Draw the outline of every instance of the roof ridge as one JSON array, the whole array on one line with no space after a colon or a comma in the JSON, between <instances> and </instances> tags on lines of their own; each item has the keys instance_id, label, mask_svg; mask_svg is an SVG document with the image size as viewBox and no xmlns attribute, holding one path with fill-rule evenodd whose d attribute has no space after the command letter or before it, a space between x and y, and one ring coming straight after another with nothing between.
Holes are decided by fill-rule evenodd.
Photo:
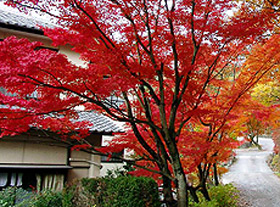
<instances>
[{"instance_id":1,"label":"roof ridge","mask_svg":"<svg viewBox=\"0 0 280 207\"><path fill-rule=\"evenodd\" d=\"M33 16L29 14L26 14L22 12L16 12L16 10L12 11L12 10L0 8L0 23L1 23L8 26L8 25L31 29L41 30L40 26L45 27L49 27L53 28L59 25L57 25L49 21L52 19L45 19L39 16Z\"/></svg>"}]
</instances>

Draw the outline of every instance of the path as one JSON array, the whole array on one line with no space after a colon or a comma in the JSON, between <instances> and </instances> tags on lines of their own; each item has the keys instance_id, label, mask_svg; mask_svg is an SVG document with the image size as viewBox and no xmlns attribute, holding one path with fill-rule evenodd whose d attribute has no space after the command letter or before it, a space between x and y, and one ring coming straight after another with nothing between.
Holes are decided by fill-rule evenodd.
<instances>
[{"instance_id":1,"label":"path","mask_svg":"<svg viewBox=\"0 0 280 207\"><path fill-rule=\"evenodd\" d=\"M254 207L280 207L280 180L273 172L268 166L266 162L267 158L272 151L273 147L273 141L270 139L265 139L261 138L259 142L263 147L263 151L259 151L256 149L239 149L236 151L237 155L237 161L231 166L230 171L223 176L223 183L233 183L242 193L245 197L248 202Z\"/></svg>"}]
</instances>

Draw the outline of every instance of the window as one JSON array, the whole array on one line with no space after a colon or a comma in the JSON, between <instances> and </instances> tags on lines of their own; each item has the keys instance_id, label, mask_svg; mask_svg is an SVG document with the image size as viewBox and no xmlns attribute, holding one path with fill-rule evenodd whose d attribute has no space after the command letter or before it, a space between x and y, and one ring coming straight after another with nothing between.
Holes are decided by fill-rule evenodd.
<instances>
[{"instance_id":1,"label":"window","mask_svg":"<svg viewBox=\"0 0 280 207\"><path fill-rule=\"evenodd\" d=\"M12 186L20 187L25 190L30 191L36 190L38 191L47 189L54 190L62 190L64 185L65 177L65 173L59 172L51 172L40 170L34 172L34 170L28 169L30 170L27 169L23 170L8 170L5 172L1 172L0 175L0 190L5 188L8 187L14 187Z\"/></svg>"},{"instance_id":2,"label":"window","mask_svg":"<svg viewBox=\"0 0 280 207\"><path fill-rule=\"evenodd\" d=\"M22 187L23 183L22 181L23 179L23 173L15 173L17 172L12 173L8 172L1 172L0 175L0 188L4 188L9 186L13 186Z\"/></svg>"}]
</instances>

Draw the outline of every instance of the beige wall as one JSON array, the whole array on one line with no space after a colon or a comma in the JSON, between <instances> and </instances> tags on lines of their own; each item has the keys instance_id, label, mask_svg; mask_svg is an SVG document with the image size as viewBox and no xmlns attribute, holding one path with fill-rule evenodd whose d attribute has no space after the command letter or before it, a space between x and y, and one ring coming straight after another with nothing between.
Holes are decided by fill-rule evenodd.
<instances>
[{"instance_id":1,"label":"beige wall","mask_svg":"<svg viewBox=\"0 0 280 207\"><path fill-rule=\"evenodd\" d=\"M84 152L76 151L72 151L71 153L70 162L70 166L74 168L70 170L69 169L68 178L68 179L72 180L73 178L77 178L79 179L83 177L96 177L100 175L100 166L101 168L100 160L100 156L92 155Z\"/></svg>"},{"instance_id":2,"label":"beige wall","mask_svg":"<svg viewBox=\"0 0 280 207\"><path fill-rule=\"evenodd\" d=\"M28 164L26 163L33 164L58 164L65 165L67 160L67 150L64 148L60 147L43 145L24 142L9 142L1 141L0 144L0 163L11 163Z\"/></svg>"},{"instance_id":3,"label":"beige wall","mask_svg":"<svg viewBox=\"0 0 280 207\"><path fill-rule=\"evenodd\" d=\"M73 182L78 179L86 177L88 177L88 169L84 168L75 168L77 169L69 170L67 177L67 182L69 183Z\"/></svg>"},{"instance_id":4,"label":"beige wall","mask_svg":"<svg viewBox=\"0 0 280 207\"><path fill-rule=\"evenodd\" d=\"M74 169L69 171L69 179L74 176L75 177L81 178L81 176L87 174L87 175L82 177L96 177L100 175L100 173L101 163L100 165L101 160L100 156L95 155L91 154L81 151L71 151L70 156L70 165L76 169ZM102 137L101 135L89 135L91 136L87 137L88 142L95 146L100 146ZM77 174L75 174L76 172L77 170Z\"/></svg>"},{"instance_id":5,"label":"beige wall","mask_svg":"<svg viewBox=\"0 0 280 207\"><path fill-rule=\"evenodd\" d=\"M40 135L38 131L39 136L35 136L35 131L32 136L21 135L17 136L9 137L5 137L0 139L0 163L5 164L5 163L32 164L42 164L65 165L67 162L67 149L62 145L55 145L60 142L55 142L51 139L46 137L39 137Z\"/></svg>"},{"instance_id":6,"label":"beige wall","mask_svg":"<svg viewBox=\"0 0 280 207\"><path fill-rule=\"evenodd\" d=\"M21 135L12 137L7 137L0 139L0 165L3 164L8 166L11 165L35 165L33 164L42 165L69 165L73 168L68 171L68 180L69 182L75 179L79 179L83 177L96 177L100 175L100 156L90 154L86 152L80 151L74 151L68 150L67 146L60 142L54 141L52 139L40 137L39 131L38 133L38 137L34 136L34 131L32 136L25 136ZM91 142L97 144L101 142L102 135L90 135Z\"/></svg>"}]
</instances>

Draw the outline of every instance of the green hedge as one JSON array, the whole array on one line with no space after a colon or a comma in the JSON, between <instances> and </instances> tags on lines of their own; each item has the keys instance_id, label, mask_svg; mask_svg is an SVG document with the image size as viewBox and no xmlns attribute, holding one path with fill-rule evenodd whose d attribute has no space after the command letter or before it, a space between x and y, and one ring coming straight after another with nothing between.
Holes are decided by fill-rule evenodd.
<instances>
[{"instance_id":1,"label":"green hedge","mask_svg":"<svg viewBox=\"0 0 280 207\"><path fill-rule=\"evenodd\" d=\"M83 179L75 184L67 187L62 192L46 191L38 193L28 192L22 189L8 188L0 192L0 206L5 207L85 207L159 207L160 205L158 190L158 186L153 179L144 177L120 176L114 178L110 177L89 179ZM238 194L236 189L233 185L229 184L227 185L222 185L210 188L209 193L212 200L210 202L205 200L202 195L199 195L200 199L200 203L195 203L190 200L190 207L233 207L237 206Z\"/></svg>"},{"instance_id":2,"label":"green hedge","mask_svg":"<svg viewBox=\"0 0 280 207\"><path fill-rule=\"evenodd\" d=\"M12 206L20 207L125 207L159 207L160 205L158 187L156 183L153 179L144 177L119 176L115 178L111 177L88 179L83 179L75 184L67 187L62 192L50 191L45 191L37 193L29 192L21 189L13 188L8 188L0 192L0 207L14 207Z\"/></svg>"},{"instance_id":3,"label":"green hedge","mask_svg":"<svg viewBox=\"0 0 280 207\"><path fill-rule=\"evenodd\" d=\"M122 206L131 207L159 207L160 205L158 187L156 183L153 179L144 177L120 176L115 178L106 178L86 179L82 179L81 184L84 189L86 194L91 196L94 204L98 207L124 207Z\"/></svg>"},{"instance_id":4,"label":"green hedge","mask_svg":"<svg viewBox=\"0 0 280 207\"><path fill-rule=\"evenodd\" d=\"M29 192L20 188L18 189L15 187L10 187L0 191L0 206L3 207L74 207L72 203L72 199L74 198L73 193L70 191L65 191L65 190L61 192L51 191L49 190L37 193L33 192Z\"/></svg>"},{"instance_id":5,"label":"green hedge","mask_svg":"<svg viewBox=\"0 0 280 207\"><path fill-rule=\"evenodd\" d=\"M16 203L20 203L24 200L29 199L30 196L32 196L29 192L25 191L22 189L18 189L14 187L9 187L11 188L7 188L1 191L0 192L0 206L3 207L11 207L16 205Z\"/></svg>"}]
</instances>

